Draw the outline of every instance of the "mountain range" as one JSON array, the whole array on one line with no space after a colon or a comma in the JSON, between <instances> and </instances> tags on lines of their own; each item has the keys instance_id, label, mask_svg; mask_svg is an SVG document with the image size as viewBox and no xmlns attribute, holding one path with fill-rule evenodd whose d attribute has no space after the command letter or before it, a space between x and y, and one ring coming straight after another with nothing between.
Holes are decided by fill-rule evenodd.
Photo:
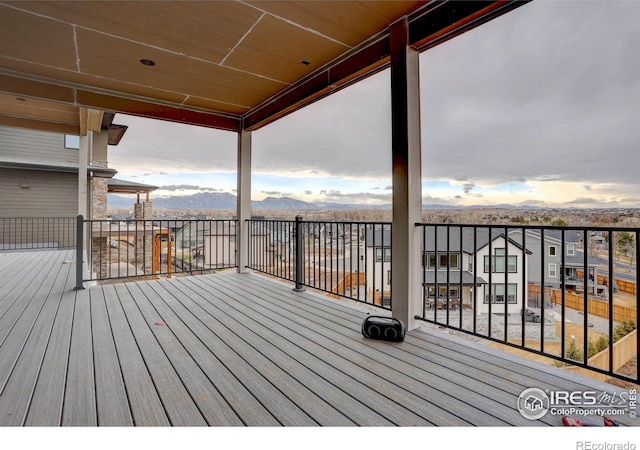
<instances>
[{"instance_id":1,"label":"mountain range","mask_svg":"<svg viewBox=\"0 0 640 450\"><path fill-rule=\"evenodd\" d=\"M154 208L187 209L207 209L232 210L236 208L237 197L231 193L206 192L191 195L151 198ZM377 205L346 204L322 202L307 202L287 197L268 197L259 201L252 201L252 208L256 210L268 210L309 211L368 209L391 209L391 204ZM108 194L108 206L116 208L132 208L135 201L132 197L127 197L114 194ZM465 207L435 204L423 205L423 209L462 209ZM494 205L493 208L517 208L512 205ZM519 209L541 209L534 206L518 206Z\"/></svg>"}]
</instances>

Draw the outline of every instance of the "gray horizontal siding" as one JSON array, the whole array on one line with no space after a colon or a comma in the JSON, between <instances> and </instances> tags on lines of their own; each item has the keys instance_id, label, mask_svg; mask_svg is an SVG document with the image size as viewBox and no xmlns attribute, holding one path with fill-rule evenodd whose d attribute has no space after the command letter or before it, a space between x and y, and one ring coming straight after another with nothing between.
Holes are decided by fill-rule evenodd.
<instances>
[{"instance_id":1,"label":"gray horizontal siding","mask_svg":"<svg viewBox=\"0 0 640 450\"><path fill-rule=\"evenodd\" d=\"M73 220L59 220L50 218L74 218L77 214L77 174L11 169L0 169L0 249L55 247L71 247L75 245L74 228Z\"/></svg>"},{"instance_id":2,"label":"gray horizontal siding","mask_svg":"<svg viewBox=\"0 0 640 450\"><path fill-rule=\"evenodd\" d=\"M11 161L32 162L42 164L48 164L72 166L78 164L78 149L64 149L64 135L59 133L54 133L41 131L7 127L0 127L0 161Z\"/></svg>"},{"instance_id":3,"label":"gray horizontal siding","mask_svg":"<svg viewBox=\"0 0 640 450\"><path fill-rule=\"evenodd\" d=\"M65 217L76 216L78 211L77 198L78 179L76 174L13 169L0 169L0 217Z\"/></svg>"}]
</instances>

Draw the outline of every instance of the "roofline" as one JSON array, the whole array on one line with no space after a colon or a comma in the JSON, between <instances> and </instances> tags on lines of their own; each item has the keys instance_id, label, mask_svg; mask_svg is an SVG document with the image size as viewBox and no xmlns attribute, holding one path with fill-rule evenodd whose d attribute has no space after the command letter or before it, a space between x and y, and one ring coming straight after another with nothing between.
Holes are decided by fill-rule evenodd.
<instances>
[{"instance_id":1,"label":"roofline","mask_svg":"<svg viewBox=\"0 0 640 450\"><path fill-rule=\"evenodd\" d=\"M78 167L70 166L61 166L49 164L38 164L14 162L0 162L0 168L7 169L28 170L68 173L78 173ZM112 178L118 172L114 169L97 166L87 166L87 172L93 172L95 176L106 178Z\"/></svg>"}]
</instances>

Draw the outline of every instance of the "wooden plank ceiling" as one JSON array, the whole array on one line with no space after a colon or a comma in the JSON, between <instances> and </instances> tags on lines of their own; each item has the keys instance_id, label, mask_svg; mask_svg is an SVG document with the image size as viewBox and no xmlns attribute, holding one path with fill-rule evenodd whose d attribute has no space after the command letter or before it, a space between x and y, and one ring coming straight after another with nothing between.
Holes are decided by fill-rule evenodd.
<instances>
[{"instance_id":1,"label":"wooden plank ceiling","mask_svg":"<svg viewBox=\"0 0 640 450\"><path fill-rule=\"evenodd\" d=\"M403 1L248 1L5 1L0 3L0 124L44 129L80 134L80 115L89 109L131 114L231 130L256 129L306 104L386 67L389 59L388 32L390 24L407 16L411 42L422 50L441 42L521 5L517 2Z\"/></svg>"}]
</instances>

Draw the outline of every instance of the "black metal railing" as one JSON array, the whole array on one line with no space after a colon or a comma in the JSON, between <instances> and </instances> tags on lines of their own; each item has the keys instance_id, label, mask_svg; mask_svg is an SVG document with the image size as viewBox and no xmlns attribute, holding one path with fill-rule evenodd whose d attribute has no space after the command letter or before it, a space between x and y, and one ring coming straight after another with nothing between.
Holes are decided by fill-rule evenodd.
<instances>
[{"instance_id":1,"label":"black metal railing","mask_svg":"<svg viewBox=\"0 0 640 450\"><path fill-rule=\"evenodd\" d=\"M76 243L75 235L76 217L60 217L52 218L48 217L46 218L0 218L0 250L40 249L53 248L74 248Z\"/></svg>"},{"instance_id":2,"label":"black metal railing","mask_svg":"<svg viewBox=\"0 0 640 450\"><path fill-rule=\"evenodd\" d=\"M625 228L548 227L489 225L457 225L417 224L421 232L423 303L422 314L419 319L548 357L558 365L572 365L635 382L640 380L638 372L629 362L634 356L637 360L640 339L635 329L640 319L640 293L636 287L640 269L636 261L639 250L639 229Z\"/></svg>"},{"instance_id":3,"label":"black metal railing","mask_svg":"<svg viewBox=\"0 0 640 450\"><path fill-rule=\"evenodd\" d=\"M237 267L236 246L237 220L135 220L123 221L101 220L85 220L78 216L78 242L84 240L89 261L88 274L84 275L82 281L99 281L129 278L167 276L202 273Z\"/></svg>"},{"instance_id":4,"label":"black metal railing","mask_svg":"<svg viewBox=\"0 0 640 450\"><path fill-rule=\"evenodd\" d=\"M556 364L578 370L587 369L609 376L638 383L640 376L632 361L637 359L640 340L636 328L640 320L640 292L637 288L640 270L637 260L640 250L640 228L567 227L508 225L472 225L415 224L420 237L422 310L417 319L550 358ZM85 220L79 216L74 218L24 219L0 219L1 249L42 248L76 248L78 261L88 261L88 271L83 272L83 264L77 264L76 287L81 290L85 281L193 274L238 267L236 248L238 222L234 220L135 220L131 221ZM248 235L247 268L295 283L295 290L314 289L335 297L349 299L392 310L391 269L392 224L387 222L307 221L298 216L295 221L275 220L250 220L246 222Z\"/></svg>"},{"instance_id":5,"label":"black metal railing","mask_svg":"<svg viewBox=\"0 0 640 450\"><path fill-rule=\"evenodd\" d=\"M316 221L304 221L298 216L295 221L275 220L248 220L249 246L248 267L253 270L293 282L297 291L307 287L328 293L333 296L346 298L391 310L390 258L391 252L391 223Z\"/></svg>"}]
</instances>

